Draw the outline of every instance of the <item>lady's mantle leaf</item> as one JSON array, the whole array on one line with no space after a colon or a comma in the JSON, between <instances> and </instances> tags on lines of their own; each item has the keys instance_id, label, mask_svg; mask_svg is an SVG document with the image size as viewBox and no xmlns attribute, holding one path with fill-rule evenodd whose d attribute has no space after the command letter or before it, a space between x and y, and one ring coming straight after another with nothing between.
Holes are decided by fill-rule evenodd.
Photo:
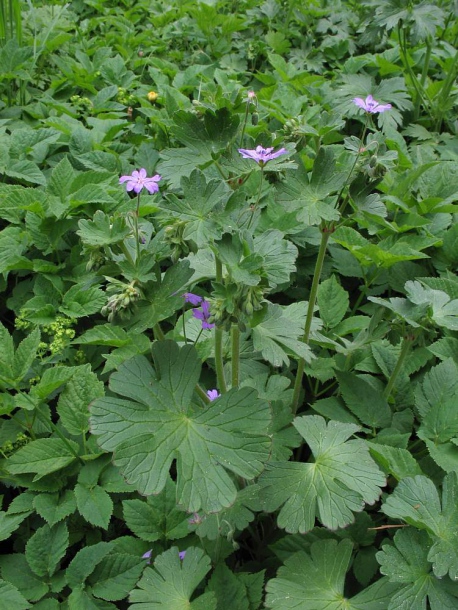
<instances>
[{"instance_id":1,"label":"lady's mantle leaf","mask_svg":"<svg viewBox=\"0 0 458 610\"><path fill-rule=\"evenodd\" d=\"M328 539L323 541L318 541L312 544L310 550L310 555L303 551L296 552L287 559L284 566L279 569L277 577L268 582L266 588L267 592L266 607L276 610L379 610L385 607L392 594L394 587L384 579L380 580L370 587L349 600L344 595L345 576L350 564L352 549L352 543L348 540L337 541Z\"/></svg>"},{"instance_id":2,"label":"lady's mantle leaf","mask_svg":"<svg viewBox=\"0 0 458 610\"><path fill-rule=\"evenodd\" d=\"M398 590L393 596L388 606L388 610L397 610L401 608L426 608L426 602L428 597L430 610L454 610L458 604L458 585L448 580L438 580L431 571L431 565L428 559L428 553L431 543L427 534L412 528L398 531L394 538L394 545L382 545L382 551L377 553L377 559L381 566L380 571L388 576L389 580L394 583L401 583Z\"/></svg>"},{"instance_id":3,"label":"lady's mantle leaf","mask_svg":"<svg viewBox=\"0 0 458 610\"><path fill-rule=\"evenodd\" d=\"M216 600L213 592L204 594L196 599L191 603L190 599L194 591L210 569L210 560L201 549L193 547L186 549L186 555L182 561L179 557L179 551L177 547L173 547L157 557L152 568L146 568L143 575L136 588L131 592L129 600L131 603L130 610L139 610L147 607L162 610L216 610Z\"/></svg>"},{"instance_id":4,"label":"lady's mantle leaf","mask_svg":"<svg viewBox=\"0 0 458 610\"><path fill-rule=\"evenodd\" d=\"M332 529L342 528L354 521L353 512L360 512L364 507L364 503L374 504L381 492L380 487L385 486L385 478L370 456L367 444L360 439L348 440L360 428L355 425L331 421L327 424L321 416L306 416L297 418L293 424L309 445L315 459L315 463L292 463L280 462L269 464L266 473L262 475L259 481L262 488L261 495L265 510L274 511L282 506L278 518L278 525L292 533L300 532L305 533L313 528L316 516L325 527Z\"/></svg>"},{"instance_id":5,"label":"lady's mantle leaf","mask_svg":"<svg viewBox=\"0 0 458 610\"><path fill-rule=\"evenodd\" d=\"M111 376L110 387L112 391L132 400L109 397L97 399L92 405L90 422L93 434L99 436L98 442L103 449L114 452L115 462L128 482L144 495L158 494L165 486L173 459L177 461L177 501L191 512L199 511L216 512L232 504L236 498L236 488L226 469L248 480L260 474L269 455L270 443L267 432L270 421L270 410L267 402L258 399L255 391L249 388L232 390L203 408L192 403L194 388L199 378L201 365L195 350L191 345L180 348L173 342L165 341L153 345L153 357L156 364L156 374L145 357L135 357L124 364Z\"/></svg>"}]
</instances>

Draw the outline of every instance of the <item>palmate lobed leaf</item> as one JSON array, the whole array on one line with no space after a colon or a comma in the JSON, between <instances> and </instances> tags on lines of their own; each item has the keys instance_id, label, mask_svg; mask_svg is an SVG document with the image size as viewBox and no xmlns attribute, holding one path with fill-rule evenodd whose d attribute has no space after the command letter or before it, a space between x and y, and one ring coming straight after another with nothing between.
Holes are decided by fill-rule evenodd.
<instances>
[{"instance_id":1,"label":"palmate lobed leaf","mask_svg":"<svg viewBox=\"0 0 458 610\"><path fill-rule=\"evenodd\" d=\"M176 459L177 481L177 502L191 512L204 511L215 512L231 505L236 499L236 487L227 470L249 480L260 474L269 456L271 442L267 434L270 417L270 411L267 401L258 400L256 391L249 388L232 390L203 408L192 402L194 389L199 377L201 365L195 350L191 345L180 348L173 342L165 341L153 344L153 356L156 366L156 373L145 357L136 357L125 363L110 379L110 390L131 400L108 397L98 399L92 404L90 422L92 433L99 437L98 442L103 449L114 452L114 460L128 482L134 485L140 493L147 495L160 493L169 477L171 463Z\"/></svg>"},{"instance_id":2,"label":"palmate lobed leaf","mask_svg":"<svg viewBox=\"0 0 458 610\"><path fill-rule=\"evenodd\" d=\"M295 463L279 462L269 464L265 473L260 476L261 500L266 511L276 511L279 507L278 525L292 533L300 532L305 533L314 527L316 517L329 529L338 529L354 522L354 513L363 510L365 502L372 504L377 500L385 483L385 478L370 456L367 444L360 439L348 440L358 430L360 426L331 421L327 424L322 417L313 415L295 418L294 425L309 446L315 459L315 463Z\"/></svg>"}]
</instances>

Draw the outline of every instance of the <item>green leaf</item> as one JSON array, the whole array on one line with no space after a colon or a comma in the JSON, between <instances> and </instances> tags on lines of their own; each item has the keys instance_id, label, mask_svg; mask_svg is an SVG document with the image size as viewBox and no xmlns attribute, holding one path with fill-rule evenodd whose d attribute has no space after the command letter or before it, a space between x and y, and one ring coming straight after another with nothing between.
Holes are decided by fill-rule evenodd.
<instances>
[{"instance_id":1,"label":"green leaf","mask_svg":"<svg viewBox=\"0 0 458 610\"><path fill-rule=\"evenodd\" d=\"M399 481L407 477L412 477L423 474L417 462L408 450L376 443L368 443L371 455L375 461L386 474L391 474Z\"/></svg>"},{"instance_id":2,"label":"green leaf","mask_svg":"<svg viewBox=\"0 0 458 610\"><path fill-rule=\"evenodd\" d=\"M298 250L291 242L283 238L283 234L279 230L271 229L254 238L254 249L255 253L263 257L262 267L264 276L266 276L270 287L275 288L280 285L289 283L291 274L296 271L296 267L295 262L298 255Z\"/></svg>"},{"instance_id":3,"label":"green leaf","mask_svg":"<svg viewBox=\"0 0 458 610\"><path fill-rule=\"evenodd\" d=\"M341 393L346 405L353 414L357 416L362 423L373 428L383 428L389 426L391 421L392 415L389 405L383 396L366 380L352 373L340 371L336 371L336 376L338 380Z\"/></svg>"},{"instance_id":4,"label":"green leaf","mask_svg":"<svg viewBox=\"0 0 458 610\"><path fill-rule=\"evenodd\" d=\"M25 555L28 563L33 572L39 576L47 576L48 578L54 574L59 567L59 563L66 553L69 541L69 535L66 523L61 522L51 528L47 524L37 530L27 542Z\"/></svg>"},{"instance_id":5,"label":"green leaf","mask_svg":"<svg viewBox=\"0 0 458 610\"><path fill-rule=\"evenodd\" d=\"M62 494L58 493L46 493L40 494L34 497L33 505L36 511L48 524L51 527L73 513L76 508L76 503L73 491L67 489Z\"/></svg>"},{"instance_id":6,"label":"green leaf","mask_svg":"<svg viewBox=\"0 0 458 610\"><path fill-rule=\"evenodd\" d=\"M41 399L46 399L50 394L69 381L74 373L75 369L74 367L54 366L54 367L46 369L37 385L32 388L31 395Z\"/></svg>"},{"instance_id":7,"label":"green leaf","mask_svg":"<svg viewBox=\"0 0 458 610\"><path fill-rule=\"evenodd\" d=\"M97 527L107 529L113 512L113 503L110 496L102 487L95 485L89 488L77 482L75 489L75 495L78 510L85 520Z\"/></svg>"},{"instance_id":8,"label":"green leaf","mask_svg":"<svg viewBox=\"0 0 458 610\"><path fill-rule=\"evenodd\" d=\"M31 442L17 451L9 458L7 463L9 472L13 474L32 473L36 473L34 480L38 480L43 477L51 473L66 467L76 459L75 455L79 450L78 444L68 439L66 444L62 439L50 438L43 438ZM73 448L74 454L69 447Z\"/></svg>"},{"instance_id":9,"label":"green leaf","mask_svg":"<svg viewBox=\"0 0 458 610\"><path fill-rule=\"evenodd\" d=\"M106 301L106 295L102 290L94 286L90 287L83 287L79 285L74 285L65 294L59 310L71 318L76 318L89 316L100 311Z\"/></svg>"},{"instance_id":10,"label":"green leaf","mask_svg":"<svg viewBox=\"0 0 458 610\"><path fill-rule=\"evenodd\" d=\"M82 585L98 564L114 549L114 542L101 542L81 548L71 562L66 571L66 580L68 585L73 589L80 585Z\"/></svg>"},{"instance_id":11,"label":"green leaf","mask_svg":"<svg viewBox=\"0 0 458 610\"><path fill-rule=\"evenodd\" d=\"M180 560L177 546L172 548L158 556L155 561L154 568L146 568L141 579L137 584L137 588L132 591L129 598L131 605L129 610L139 610L150 607L160 610L216 610L217 602L213 592L206 593L196 598L196 596L191 604L191 597L198 586L210 569L210 560L201 549L191 547L187 549L184 559Z\"/></svg>"},{"instance_id":12,"label":"green leaf","mask_svg":"<svg viewBox=\"0 0 458 610\"><path fill-rule=\"evenodd\" d=\"M189 534L188 515L176 509L176 486L169 478L165 487L159 495L151 496L145 501L138 499L131 499L123 501L123 513L126 524L132 531L136 535L143 540L152 542L158 540L173 540L185 537Z\"/></svg>"},{"instance_id":13,"label":"green leaf","mask_svg":"<svg viewBox=\"0 0 458 610\"><path fill-rule=\"evenodd\" d=\"M309 347L299 339L303 336L306 311L306 303L300 302L283 308L279 305L269 303L265 316L252 330L253 343L255 350L260 351L265 359L274 366L289 365L289 359L288 354L292 354L298 358L303 358L309 363L313 356Z\"/></svg>"},{"instance_id":14,"label":"green leaf","mask_svg":"<svg viewBox=\"0 0 458 610\"><path fill-rule=\"evenodd\" d=\"M173 219L178 218L185 223L182 239L194 241L199 249L212 240L218 240L221 236L223 230L222 213L231 192L223 180L211 180L207 182L204 174L198 170L194 170L189 177L181 177L182 199L173 194L167 195L167 201L164 205L165 211L162 215L166 217L166 222L170 222L170 212Z\"/></svg>"},{"instance_id":15,"label":"green leaf","mask_svg":"<svg viewBox=\"0 0 458 610\"><path fill-rule=\"evenodd\" d=\"M341 286L334 275L323 281L319 286L317 296L317 300L320 316L326 326L331 329L338 325L344 317L349 305L349 299L348 294Z\"/></svg>"},{"instance_id":16,"label":"green leaf","mask_svg":"<svg viewBox=\"0 0 458 610\"><path fill-rule=\"evenodd\" d=\"M268 581L266 588L266 607L275 610L380 610L384 609L395 587L388 585L380 581L349 600L344 593L345 579L346 573L350 565L353 544L348 540L337 541L328 539L315 542L310 546L310 554L302 551L293 554L285 561L285 565L279 569L276 577Z\"/></svg>"},{"instance_id":17,"label":"green leaf","mask_svg":"<svg viewBox=\"0 0 458 610\"><path fill-rule=\"evenodd\" d=\"M32 606L19 591L17 588L10 583L0 579L0 610L12 610L14 607L14 610L26 610Z\"/></svg>"},{"instance_id":18,"label":"green leaf","mask_svg":"<svg viewBox=\"0 0 458 610\"><path fill-rule=\"evenodd\" d=\"M411 525L427 531L430 535L433 542L428 554L428 561L433 562L433 573L440 578L448 574L452 580L456 580L458 576L458 531L456 527L458 520L458 488L457 473L453 472L445 476L443 483L442 506L437 489L432 481L424 476L418 476L402 480L391 495L386 500L381 510L391 518L400 519Z\"/></svg>"},{"instance_id":19,"label":"green leaf","mask_svg":"<svg viewBox=\"0 0 458 610\"><path fill-rule=\"evenodd\" d=\"M121 347L129 344L132 340L130 336L123 328L109 324L98 325L88 330L76 339L73 341L76 343L86 345L99 345L106 346Z\"/></svg>"},{"instance_id":20,"label":"green leaf","mask_svg":"<svg viewBox=\"0 0 458 610\"><path fill-rule=\"evenodd\" d=\"M28 371L36 356L36 354L40 341L40 332L36 327L19 345L15 353L12 365L12 377L17 381L21 381Z\"/></svg>"},{"instance_id":21,"label":"green leaf","mask_svg":"<svg viewBox=\"0 0 458 610\"><path fill-rule=\"evenodd\" d=\"M225 564L218 564L215 569L210 579L206 591L214 591L217 601L216 610L227 610L228 601L230 600L231 610L249 610L249 601L244 584Z\"/></svg>"},{"instance_id":22,"label":"green leaf","mask_svg":"<svg viewBox=\"0 0 458 610\"><path fill-rule=\"evenodd\" d=\"M313 415L295 418L294 425L309 446L315 459L314 463L281 462L268 464L266 472L261 475L259 482L261 489L261 500L265 510L270 512L282 507L278 516L278 525L292 533L298 532L305 533L313 528L316 516L328 529L336 529L344 527L354 521L353 512L361 512L365 503L373 504L378 498L381 492L380 488L386 484L385 478L371 458L367 444L359 439L347 440L359 430L359 426L331 421L327 424L322 417Z\"/></svg>"},{"instance_id":23,"label":"green leaf","mask_svg":"<svg viewBox=\"0 0 458 610\"><path fill-rule=\"evenodd\" d=\"M4 511L0 511L0 541L8 539L13 532L18 529L20 525L32 511L24 512L20 514L8 514Z\"/></svg>"},{"instance_id":24,"label":"green leaf","mask_svg":"<svg viewBox=\"0 0 458 610\"><path fill-rule=\"evenodd\" d=\"M100 210L97 210L94 215L93 220L89 220L81 219L78 223L79 229L77 233L81 238L82 242L87 245L99 247L114 244L120 242L132 232L131 228L127 226L125 218L118 216L112 218Z\"/></svg>"},{"instance_id":25,"label":"green leaf","mask_svg":"<svg viewBox=\"0 0 458 610\"><path fill-rule=\"evenodd\" d=\"M73 435L78 435L86 433L89 427L89 405L95 399L104 395L104 389L103 384L91 370L90 363L76 368L74 374L59 397L57 408L62 423L69 433Z\"/></svg>"},{"instance_id":26,"label":"green leaf","mask_svg":"<svg viewBox=\"0 0 458 610\"><path fill-rule=\"evenodd\" d=\"M383 544L382 549L376 556L380 564L381 573L387 575L390 581L394 583L400 583L398 590L393 596L387 610L396 610L400 608L426 608L428 598L430 610L452 610L457 607L458 587L456 583L452 583L448 580L438 580L431 571L431 565L428 559L430 541L426 532L418 531L411 529L397 531L394 538L394 546Z\"/></svg>"},{"instance_id":27,"label":"green leaf","mask_svg":"<svg viewBox=\"0 0 458 610\"><path fill-rule=\"evenodd\" d=\"M62 202L65 202L67 196L70 192L70 187L76 175L76 173L69 161L67 157L64 157L53 169L48 186L48 192L52 195L59 197Z\"/></svg>"},{"instance_id":28,"label":"green leaf","mask_svg":"<svg viewBox=\"0 0 458 610\"><path fill-rule=\"evenodd\" d=\"M173 459L177 459L177 502L191 512L197 512L201 507L206 511L216 511L235 502L236 488L226 469L250 481L261 472L269 454L270 442L266 434L270 419L268 403L257 399L255 392L248 388L232 390L204 408L193 405L192 398L195 386L199 378L201 365L195 350L191 345L180 348L171 340L153 343L153 356L156 366L156 373L144 357L136 357L124 364L110 379L111 392L126 396L129 400L112 397L97 399L91 407L91 429L101 447L108 451L114 451L115 461L126 479L145 495L158 494L165 486Z\"/></svg>"},{"instance_id":29,"label":"green leaf","mask_svg":"<svg viewBox=\"0 0 458 610\"><path fill-rule=\"evenodd\" d=\"M89 582L92 586L91 591L94 596L109 601L115 601L123 599L132 590L144 568L145 564L143 559L130 554L112 553L104 558L98 564L88 578Z\"/></svg>"},{"instance_id":30,"label":"green leaf","mask_svg":"<svg viewBox=\"0 0 458 610\"><path fill-rule=\"evenodd\" d=\"M7 581L17 588L29 601L36 601L42 598L48 592L49 586L44 583L42 579L31 571L24 554L13 554L11 555L4 555L0 558L1 566L1 571L3 579ZM4 593L0 591L0 596ZM1 596L0 600L5 599ZM11 606L12 609L17 606Z\"/></svg>"},{"instance_id":31,"label":"green leaf","mask_svg":"<svg viewBox=\"0 0 458 610\"><path fill-rule=\"evenodd\" d=\"M5 379L12 379L12 364L14 360L14 345L13 340L7 329L0 323L0 372L0 380Z\"/></svg>"}]
</instances>

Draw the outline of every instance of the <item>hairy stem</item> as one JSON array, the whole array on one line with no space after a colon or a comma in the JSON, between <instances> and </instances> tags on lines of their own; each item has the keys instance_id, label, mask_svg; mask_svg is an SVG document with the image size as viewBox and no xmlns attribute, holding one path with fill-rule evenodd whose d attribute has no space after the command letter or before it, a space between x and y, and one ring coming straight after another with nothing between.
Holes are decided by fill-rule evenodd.
<instances>
[{"instance_id":1,"label":"hairy stem","mask_svg":"<svg viewBox=\"0 0 458 610\"><path fill-rule=\"evenodd\" d=\"M238 387L239 383L240 354L240 332L238 324L231 324L231 350L232 380L231 384L233 388Z\"/></svg>"},{"instance_id":2,"label":"hairy stem","mask_svg":"<svg viewBox=\"0 0 458 610\"><path fill-rule=\"evenodd\" d=\"M386 387L383 394L384 398L388 399L390 395L398 376L402 369L406 357L415 340L415 335L406 335L403 340L400 353L395 367L391 374Z\"/></svg>"}]
</instances>

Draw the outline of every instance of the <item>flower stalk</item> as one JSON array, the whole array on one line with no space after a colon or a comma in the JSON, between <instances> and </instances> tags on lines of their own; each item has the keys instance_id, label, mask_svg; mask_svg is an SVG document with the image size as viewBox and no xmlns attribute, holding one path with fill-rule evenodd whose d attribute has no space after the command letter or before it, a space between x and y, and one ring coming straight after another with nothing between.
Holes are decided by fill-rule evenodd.
<instances>
[{"instance_id":1,"label":"flower stalk","mask_svg":"<svg viewBox=\"0 0 458 610\"><path fill-rule=\"evenodd\" d=\"M240 331L237 323L233 323L231 326L231 354L232 376L231 384L232 388L238 387L239 383L240 357Z\"/></svg>"}]
</instances>

